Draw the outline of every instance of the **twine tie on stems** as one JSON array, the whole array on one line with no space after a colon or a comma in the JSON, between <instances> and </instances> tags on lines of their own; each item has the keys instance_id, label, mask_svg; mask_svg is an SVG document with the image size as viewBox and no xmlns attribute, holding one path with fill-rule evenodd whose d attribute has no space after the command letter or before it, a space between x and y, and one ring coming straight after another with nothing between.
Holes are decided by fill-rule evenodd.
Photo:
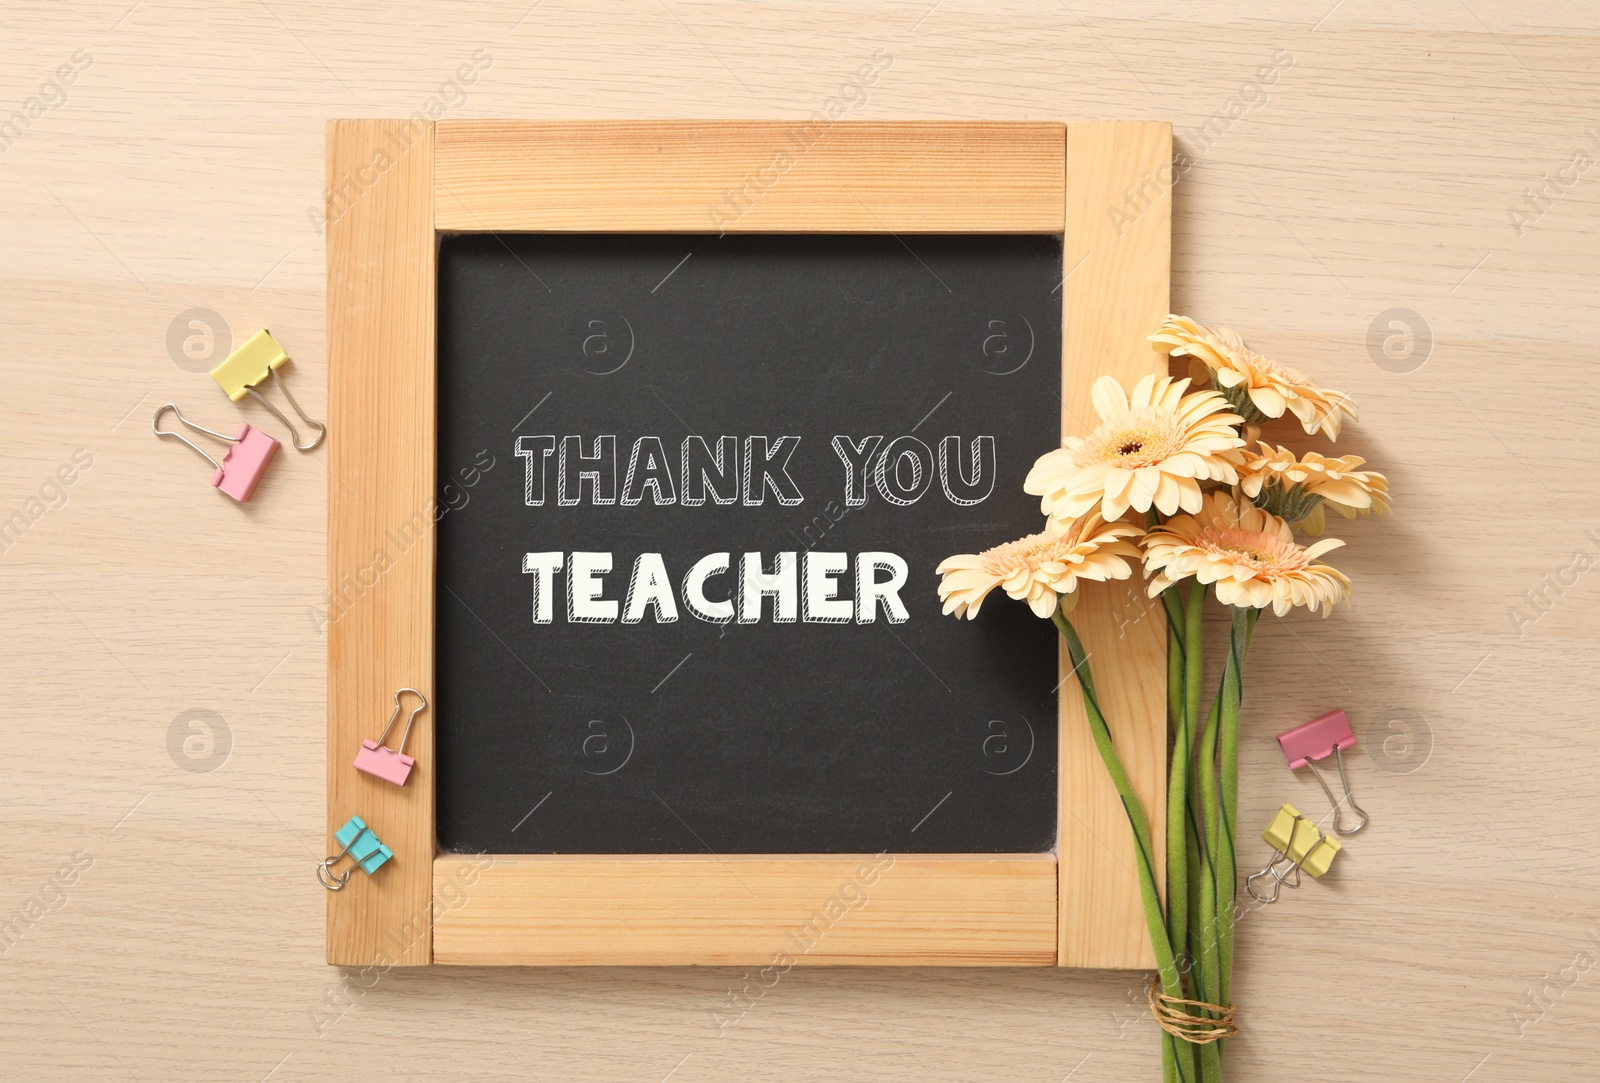
<instances>
[{"instance_id":1,"label":"twine tie on stems","mask_svg":"<svg viewBox=\"0 0 1600 1083\"><path fill-rule=\"evenodd\" d=\"M1181 1040L1194 1045L1204 1045L1237 1035L1238 1029L1233 1021L1234 1005L1222 1006L1203 1001L1183 999L1166 995L1156 980L1147 991L1148 1002L1157 1024L1166 1032ZM1196 1014L1191 1008L1210 1014Z\"/></svg>"}]
</instances>

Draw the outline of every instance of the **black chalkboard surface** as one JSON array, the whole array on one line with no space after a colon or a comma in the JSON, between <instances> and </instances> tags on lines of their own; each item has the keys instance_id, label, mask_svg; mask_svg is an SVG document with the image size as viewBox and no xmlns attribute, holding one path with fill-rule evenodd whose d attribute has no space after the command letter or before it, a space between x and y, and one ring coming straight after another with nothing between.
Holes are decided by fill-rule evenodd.
<instances>
[{"instance_id":1,"label":"black chalkboard surface","mask_svg":"<svg viewBox=\"0 0 1600 1083\"><path fill-rule=\"evenodd\" d=\"M1062 261L1057 237L462 235L443 238L439 259L438 541L436 642L437 828L444 849L504 853L1041 852L1054 846L1056 813L1055 630L997 592L972 623L939 614L936 564L1042 528L1036 500L1020 490L1032 460L1059 441Z\"/></svg>"}]
</instances>

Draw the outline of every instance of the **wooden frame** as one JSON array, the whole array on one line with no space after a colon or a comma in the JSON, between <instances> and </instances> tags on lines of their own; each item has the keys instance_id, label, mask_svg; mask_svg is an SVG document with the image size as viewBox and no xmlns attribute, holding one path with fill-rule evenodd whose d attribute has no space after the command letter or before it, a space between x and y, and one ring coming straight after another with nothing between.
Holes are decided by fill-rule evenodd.
<instances>
[{"instance_id":1,"label":"wooden frame","mask_svg":"<svg viewBox=\"0 0 1600 1083\"><path fill-rule=\"evenodd\" d=\"M395 688L433 686L436 239L438 231L1052 233L1064 235L1062 434L1091 429L1090 384L1108 371L1127 381L1165 370L1165 359L1143 341L1169 309L1171 125L1154 122L565 122L337 120L328 124L329 581L328 833L361 814L395 853L385 869L328 896L326 953L329 964L364 966L451 964L719 964L784 968L797 964L1152 966L1124 812L1090 740L1078 696L1062 663L1058 846L1055 854L618 856L435 854L432 714L421 715L407 745L417 764L406 788L352 770L353 751L380 728ZM1165 750L1165 623L1134 585L1091 586L1075 615L1119 749L1162 841Z\"/></svg>"}]
</instances>

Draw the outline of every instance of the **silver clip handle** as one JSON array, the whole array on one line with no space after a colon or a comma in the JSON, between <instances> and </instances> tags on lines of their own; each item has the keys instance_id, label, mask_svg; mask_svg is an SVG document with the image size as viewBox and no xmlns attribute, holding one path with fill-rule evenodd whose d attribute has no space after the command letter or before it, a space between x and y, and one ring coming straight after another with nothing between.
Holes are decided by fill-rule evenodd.
<instances>
[{"instance_id":1,"label":"silver clip handle","mask_svg":"<svg viewBox=\"0 0 1600 1083\"><path fill-rule=\"evenodd\" d=\"M280 389L298 417L306 424L314 428L316 433L309 443L302 444L296 427L272 403L256 390L253 385L245 385L244 390L288 428L291 435L291 441L297 450L306 451L314 449L320 444L326 433L326 425L307 416L290 392L286 383L278 374L276 369L268 368L268 375Z\"/></svg>"},{"instance_id":2,"label":"silver clip handle","mask_svg":"<svg viewBox=\"0 0 1600 1083\"><path fill-rule=\"evenodd\" d=\"M163 430L159 428L159 420L166 411L172 411L180 423L195 431L205 434L223 443L234 445L239 443L238 439L230 437L190 421L184 417L174 403L169 402L159 407L152 418L152 430L158 437L169 437L178 439L204 458L218 471L223 467L203 449L179 432L172 430Z\"/></svg>"},{"instance_id":3,"label":"silver clip handle","mask_svg":"<svg viewBox=\"0 0 1600 1083\"><path fill-rule=\"evenodd\" d=\"M1344 768L1341 749L1335 744L1334 753L1344 794L1343 799L1335 798L1330 786L1312 760L1308 759L1306 763L1324 790L1334 810L1334 829L1339 835L1346 836L1354 835L1364 829L1370 817L1355 801ZM1352 827L1344 826L1345 804L1360 818Z\"/></svg>"},{"instance_id":4,"label":"silver clip handle","mask_svg":"<svg viewBox=\"0 0 1600 1083\"><path fill-rule=\"evenodd\" d=\"M330 856L316 866L318 881L329 891L340 891L348 882L355 869L355 864L352 858L352 866L341 873L333 872L333 866L346 857L351 849L364 832L358 832L338 854Z\"/></svg>"},{"instance_id":5,"label":"silver clip handle","mask_svg":"<svg viewBox=\"0 0 1600 1083\"><path fill-rule=\"evenodd\" d=\"M395 751L403 754L415 717L429 706L426 697L418 690L410 687L398 690L394 696L394 710L384 730L378 740L378 745L385 745L387 736L402 710L401 697L403 693L410 692L420 700L419 704L409 715L399 744Z\"/></svg>"}]
</instances>

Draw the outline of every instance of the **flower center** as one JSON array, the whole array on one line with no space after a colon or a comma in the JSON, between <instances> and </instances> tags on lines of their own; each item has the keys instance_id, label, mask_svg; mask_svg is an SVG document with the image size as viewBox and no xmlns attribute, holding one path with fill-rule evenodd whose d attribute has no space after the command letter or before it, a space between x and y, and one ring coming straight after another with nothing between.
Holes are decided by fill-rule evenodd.
<instances>
[{"instance_id":1,"label":"flower center","mask_svg":"<svg viewBox=\"0 0 1600 1083\"><path fill-rule=\"evenodd\" d=\"M1059 558L1064 548L1061 540L1040 532L994 548L983 554L985 570L994 575L1004 577L1023 569L1031 573L1037 571L1040 565Z\"/></svg>"},{"instance_id":2,"label":"flower center","mask_svg":"<svg viewBox=\"0 0 1600 1083\"><path fill-rule=\"evenodd\" d=\"M1286 543L1274 534L1247 531L1235 526L1208 531L1199 540L1212 556L1225 556L1267 576L1298 570L1308 565L1303 551L1299 546Z\"/></svg>"},{"instance_id":3,"label":"flower center","mask_svg":"<svg viewBox=\"0 0 1600 1083\"><path fill-rule=\"evenodd\" d=\"M1074 457L1079 466L1109 463L1130 470L1159 464L1183 447L1185 436L1183 425L1173 412L1155 407L1144 407L1107 421L1091 433Z\"/></svg>"}]
</instances>

